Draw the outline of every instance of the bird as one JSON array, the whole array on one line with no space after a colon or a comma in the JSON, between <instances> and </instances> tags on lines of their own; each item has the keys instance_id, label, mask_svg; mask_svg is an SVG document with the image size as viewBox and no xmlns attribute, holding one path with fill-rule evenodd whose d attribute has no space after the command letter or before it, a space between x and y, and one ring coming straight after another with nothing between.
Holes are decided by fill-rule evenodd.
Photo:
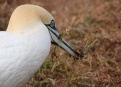
<instances>
[{"instance_id":1,"label":"bird","mask_svg":"<svg viewBox=\"0 0 121 87\"><path fill-rule=\"evenodd\" d=\"M53 16L46 10L42 7L37 5L29 4L24 4L19 6L13 11L13 12L10 18L6 31L0 31L0 87L24 87L25 85L29 80L35 72L37 72L47 57L50 51L51 44L55 45L61 48L67 52L74 57L78 57L77 53L72 48L66 40L65 40L62 36L60 41L60 34L56 27L55 20Z\"/></svg>"}]
</instances>

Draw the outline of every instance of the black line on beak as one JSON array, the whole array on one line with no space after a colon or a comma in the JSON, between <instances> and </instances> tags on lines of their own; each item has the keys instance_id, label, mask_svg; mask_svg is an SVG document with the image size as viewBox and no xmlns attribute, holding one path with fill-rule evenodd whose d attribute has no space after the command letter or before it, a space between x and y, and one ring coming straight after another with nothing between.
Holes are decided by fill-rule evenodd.
<instances>
[{"instance_id":1,"label":"black line on beak","mask_svg":"<svg viewBox=\"0 0 121 87\"><path fill-rule=\"evenodd\" d=\"M57 31L56 27L53 27L53 28L50 26L50 24L46 25L47 27L51 37L52 40L51 42L52 44L55 45L61 48L66 51L66 49L63 48L64 48L58 45L54 40L53 37L51 35L52 32L58 38L59 35L56 34L56 32L59 32ZM71 50L77 55L77 57L75 57L76 60L79 59L79 57L83 57L84 56L79 54L79 53L74 50L66 42L64 42L64 40L61 40L61 42ZM53 29L52 31L51 29ZM56 31L56 32L53 31ZM50 28L52 28L50 29ZM54 28L54 29L53 28ZM59 33L58 33L59 34Z\"/></svg>"}]
</instances>

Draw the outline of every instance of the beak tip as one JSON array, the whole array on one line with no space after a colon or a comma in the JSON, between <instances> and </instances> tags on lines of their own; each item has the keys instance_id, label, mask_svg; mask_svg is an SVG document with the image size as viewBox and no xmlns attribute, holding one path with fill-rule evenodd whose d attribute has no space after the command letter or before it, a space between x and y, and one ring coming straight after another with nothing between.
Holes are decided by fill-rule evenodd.
<instances>
[{"instance_id":1,"label":"beak tip","mask_svg":"<svg viewBox=\"0 0 121 87\"><path fill-rule=\"evenodd\" d=\"M77 56L74 56L75 61L76 60L81 59L84 57L84 53L85 52L81 51L80 52L74 51L76 55Z\"/></svg>"}]
</instances>

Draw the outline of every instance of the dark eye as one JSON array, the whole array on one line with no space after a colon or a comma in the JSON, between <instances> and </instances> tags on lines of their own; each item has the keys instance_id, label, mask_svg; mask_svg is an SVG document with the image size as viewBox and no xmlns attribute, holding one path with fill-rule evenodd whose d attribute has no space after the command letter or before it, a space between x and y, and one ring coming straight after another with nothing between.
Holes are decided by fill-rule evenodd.
<instances>
[{"instance_id":1,"label":"dark eye","mask_svg":"<svg viewBox=\"0 0 121 87\"><path fill-rule=\"evenodd\" d=\"M50 24L50 27L53 28L55 27L55 23L53 19Z\"/></svg>"}]
</instances>

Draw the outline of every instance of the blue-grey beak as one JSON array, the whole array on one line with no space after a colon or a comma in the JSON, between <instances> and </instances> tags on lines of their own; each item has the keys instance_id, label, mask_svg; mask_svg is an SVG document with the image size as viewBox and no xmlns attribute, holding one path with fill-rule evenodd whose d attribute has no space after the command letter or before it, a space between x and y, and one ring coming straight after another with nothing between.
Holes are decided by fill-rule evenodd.
<instances>
[{"instance_id":1,"label":"blue-grey beak","mask_svg":"<svg viewBox=\"0 0 121 87\"><path fill-rule=\"evenodd\" d=\"M62 37L61 38L59 33L56 28L57 27L52 27L48 25L47 26L47 27L49 31L51 38L51 43L57 46L58 46L67 52L71 55L76 58L78 58L78 56L79 54L71 48L71 47Z\"/></svg>"}]
</instances>

